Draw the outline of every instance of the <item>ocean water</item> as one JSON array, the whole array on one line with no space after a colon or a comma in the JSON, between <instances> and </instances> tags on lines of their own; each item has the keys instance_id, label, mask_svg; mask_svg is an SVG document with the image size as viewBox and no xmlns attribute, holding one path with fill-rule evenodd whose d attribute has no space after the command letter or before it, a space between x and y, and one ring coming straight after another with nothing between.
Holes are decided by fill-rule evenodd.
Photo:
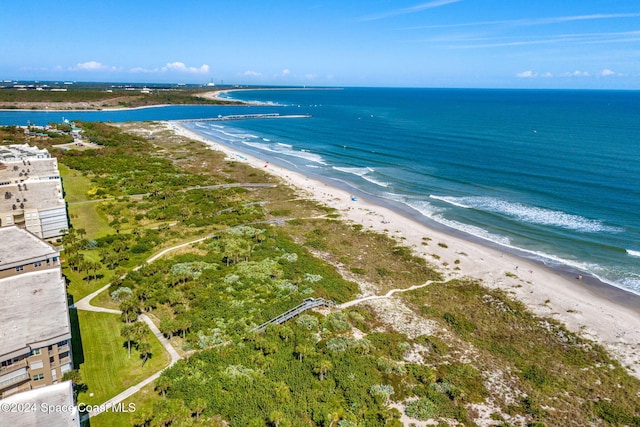
<instances>
[{"instance_id":1,"label":"ocean water","mask_svg":"<svg viewBox=\"0 0 640 427\"><path fill-rule=\"evenodd\" d=\"M201 122L188 125L194 130L219 141L317 177L351 188L353 193L385 200L417 217L517 251L554 267L565 265L593 275L610 284L640 294L640 92L595 91L492 90L347 88L340 90L278 90L231 92L228 97L280 105L280 114L311 113L310 119L252 120L233 122Z\"/></svg>"},{"instance_id":2,"label":"ocean water","mask_svg":"<svg viewBox=\"0 0 640 427\"><path fill-rule=\"evenodd\" d=\"M65 118L72 120L127 121L212 118L220 115L258 113L311 114L311 119L261 119L217 122L197 121L186 125L205 136L282 165L350 189L355 194L387 203L420 220L442 226L517 252L554 267L567 266L595 276L612 285L640 294L640 92L627 91L586 91L348 88L331 90L274 90L229 92L227 97L264 103L258 107L179 106L112 112L0 112L0 124L43 124Z\"/></svg>"}]
</instances>

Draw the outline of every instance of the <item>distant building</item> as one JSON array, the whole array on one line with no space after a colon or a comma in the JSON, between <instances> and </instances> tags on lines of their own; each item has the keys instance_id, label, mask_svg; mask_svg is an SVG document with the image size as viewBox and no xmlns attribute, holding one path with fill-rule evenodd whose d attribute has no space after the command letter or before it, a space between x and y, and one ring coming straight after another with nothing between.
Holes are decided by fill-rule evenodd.
<instances>
[{"instance_id":1,"label":"distant building","mask_svg":"<svg viewBox=\"0 0 640 427\"><path fill-rule=\"evenodd\" d=\"M47 150L41 149L24 144L0 147L0 227L15 225L28 230L37 236L46 239L59 236L69 227L61 180L58 168L57 159L51 157Z\"/></svg>"},{"instance_id":2,"label":"distant building","mask_svg":"<svg viewBox=\"0 0 640 427\"><path fill-rule=\"evenodd\" d=\"M0 146L0 162L17 161L39 159L46 159L51 158L51 156L46 149L40 149L36 147L29 146L28 144L13 144L8 146Z\"/></svg>"},{"instance_id":3,"label":"distant building","mask_svg":"<svg viewBox=\"0 0 640 427\"><path fill-rule=\"evenodd\" d=\"M26 230L13 226L0 229L0 292L2 296L0 300L0 397L4 398L15 393L30 390L59 382L64 374L73 368L71 348L71 333L65 281L62 277L58 250Z\"/></svg>"},{"instance_id":4,"label":"distant building","mask_svg":"<svg viewBox=\"0 0 640 427\"><path fill-rule=\"evenodd\" d=\"M9 408L14 407L24 409L20 411L2 411L2 425L11 426L41 426L46 425L54 427L80 427L80 416L78 409L74 406L72 384L69 380L61 383L14 395L2 401L3 404L10 404Z\"/></svg>"}]
</instances>

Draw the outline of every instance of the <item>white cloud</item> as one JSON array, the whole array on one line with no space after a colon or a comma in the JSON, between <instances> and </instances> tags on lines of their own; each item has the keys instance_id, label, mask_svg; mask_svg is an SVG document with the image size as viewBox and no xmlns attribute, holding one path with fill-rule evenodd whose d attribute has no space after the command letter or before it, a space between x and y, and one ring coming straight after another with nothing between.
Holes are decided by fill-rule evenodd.
<instances>
[{"instance_id":1,"label":"white cloud","mask_svg":"<svg viewBox=\"0 0 640 427\"><path fill-rule=\"evenodd\" d=\"M394 16L414 13L429 9L446 5L458 2L462 0L436 0L430 2L424 3L409 7L398 9L393 10L374 15L371 15L360 18L360 21L370 21L382 19Z\"/></svg>"},{"instance_id":2,"label":"white cloud","mask_svg":"<svg viewBox=\"0 0 640 427\"><path fill-rule=\"evenodd\" d=\"M209 65L204 64L200 67L187 67L184 63L176 61L177 62L167 63L166 66L162 67L161 71L165 72L169 71L173 71L187 73L200 74L209 73Z\"/></svg>"},{"instance_id":3,"label":"white cloud","mask_svg":"<svg viewBox=\"0 0 640 427\"><path fill-rule=\"evenodd\" d=\"M20 67L19 70L22 71L48 71L48 68L44 67L31 67L28 66L24 67Z\"/></svg>"},{"instance_id":4,"label":"white cloud","mask_svg":"<svg viewBox=\"0 0 640 427\"><path fill-rule=\"evenodd\" d=\"M256 71L250 70L248 70L243 73L244 76L254 77L258 77L262 76L262 74Z\"/></svg>"},{"instance_id":5,"label":"white cloud","mask_svg":"<svg viewBox=\"0 0 640 427\"><path fill-rule=\"evenodd\" d=\"M157 72L160 70L157 68L152 69L148 69L141 67L136 67L129 70L129 71L133 73L152 73Z\"/></svg>"},{"instance_id":6,"label":"white cloud","mask_svg":"<svg viewBox=\"0 0 640 427\"><path fill-rule=\"evenodd\" d=\"M546 72L541 75L544 78L549 78L553 77L553 74L549 72Z\"/></svg>"},{"instance_id":7,"label":"white cloud","mask_svg":"<svg viewBox=\"0 0 640 427\"><path fill-rule=\"evenodd\" d=\"M612 70L608 69L603 69L600 74L600 75L605 77L607 76L616 75L617 73Z\"/></svg>"},{"instance_id":8,"label":"white cloud","mask_svg":"<svg viewBox=\"0 0 640 427\"><path fill-rule=\"evenodd\" d=\"M290 70L291 69L284 69L279 73L275 73L273 74L273 78L283 78L293 76L293 75Z\"/></svg>"},{"instance_id":9,"label":"white cloud","mask_svg":"<svg viewBox=\"0 0 640 427\"><path fill-rule=\"evenodd\" d=\"M463 23L431 25L407 28L410 29L435 28L453 28L458 27L503 25L522 26L529 26L555 24L560 23L576 21L609 19L624 18L631 18L640 16L640 13L616 13L612 14L599 14L583 15L567 16L540 18L528 18L508 20L480 21L476 21Z\"/></svg>"},{"instance_id":10,"label":"white cloud","mask_svg":"<svg viewBox=\"0 0 640 427\"><path fill-rule=\"evenodd\" d=\"M589 77L590 75L590 73L586 71L583 71L578 70L571 72L563 73L562 76L569 77Z\"/></svg>"},{"instance_id":11,"label":"white cloud","mask_svg":"<svg viewBox=\"0 0 640 427\"><path fill-rule=\"evenodd\" d=\"M530 70L528 70L516 74L517 77L522 78L533 78L537 77L537 73L534 72Z\"/></svg>"},{"instance_id":12,"label":"white cloud","mask_svg":"<svg viewBox=\"0 0 640 427\"><path fill-rule=\"evenodd\" d=\"M79 63L74 67L69 68L72 70L81 71L93 71L104 70L108 68L110 68L100 62L92 61L87 61L89 62Z\"/></svg>"}]
</instances>

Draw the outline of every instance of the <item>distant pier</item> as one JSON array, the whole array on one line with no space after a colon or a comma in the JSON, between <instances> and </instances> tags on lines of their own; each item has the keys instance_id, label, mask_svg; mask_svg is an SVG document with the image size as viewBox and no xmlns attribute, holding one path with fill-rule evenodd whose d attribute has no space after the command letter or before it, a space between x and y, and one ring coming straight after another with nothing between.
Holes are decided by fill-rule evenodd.
<instances>
[{"instance_id":1,"label":"distant pier","mask_svg":"<svg viewBox=\"0 0 640 427\"><path fill-rule=\"evenodd\" d=\"M304 118L311 118L312 116L308 114L294 115L281 115L278 113L268 113L264 114L252 114L232 115L220 116L213 118L191 119L187 119L175 120L181 122L190 122L213 121L224 121L235 120L258 119L281 119Z\"/></svg>"}]
</instances>

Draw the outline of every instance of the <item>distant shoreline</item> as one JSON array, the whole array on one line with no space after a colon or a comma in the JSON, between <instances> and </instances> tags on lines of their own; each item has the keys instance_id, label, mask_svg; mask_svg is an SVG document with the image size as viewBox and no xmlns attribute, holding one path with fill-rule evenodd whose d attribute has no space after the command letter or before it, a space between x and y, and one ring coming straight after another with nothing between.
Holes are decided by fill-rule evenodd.
<instances>
[{"instance_id":1,"label":"distant shoreline","mask_svg":"<svg viewBox=\"0 0 640 427\"><path fill-rule=\"evenodd\" d=\"M252 91L276 91L274 90L283 91L310 91L341 90L344 88L339 87L334 88L328 87L263 87L251 88L247 87L248 88L241 88L221 89L203 93L199 96L209 99L224 101L229 101L229 99L221 97L221 95L226 93L251 90ZM233 99L234 102L240 102L249 105L274 105L272 104L253 101L251 102Z\"/></svg>"},{"instance_id":2,"label":"distant shoreline","mask_svg":"<svg viewBox=\"0 0 640 427\"><path fill-rule=\"evenodd\" d=\"M99 112L120 111L129 111L174 106L216 106L220 104L184 103L180 103L172 104L170 103L147 105L135 107L121 107L117 106L97 108L72 108L85 102L84 100L79 102L70 102L66 103L71 108L0 108L0 112L64 112L90 112L95 111ZM342 88L329 88L285 87L257 87L255 88L247 87L245 88L233 88L208 91L193 95L194 97L218 101L230 102L234 105L255 106L273 105L268 103L253 102L224 98L220 96L224 93L247 90L311 90L342 90Z\"/></svg>"},{"instance_id":3,"label":"distant shoreline","mask_svg":"<svg viewBox=\"0 0 640 427\"><path fill-rule=\"evenodd\" d=\"M79 112L122 111L130 111L143 109L154 108L166 107L174 105L188 105L186 104L157 104L153 105L144 106L136 107L125 107L103 108L95 108L73 109L51 109L47 108L43 109L21 108L0 108L0 112L13 112L11 111L20 112L58 112L56 113L65 112ZM203 105L201 104L191 104L194 105Z\"/></svg>"}]
</instances>

